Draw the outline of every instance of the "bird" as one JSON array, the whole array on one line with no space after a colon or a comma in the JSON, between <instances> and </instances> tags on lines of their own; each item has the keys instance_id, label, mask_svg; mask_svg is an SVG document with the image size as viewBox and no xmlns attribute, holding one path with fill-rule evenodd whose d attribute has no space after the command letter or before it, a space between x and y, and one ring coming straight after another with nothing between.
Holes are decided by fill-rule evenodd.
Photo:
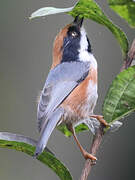
<instances>
[{"instance_id":1,"label":"bird","mask_svg":"<svg viewBox=\"0 0 135 180\"><path fill-rule=\"evenodd\" d=\"M83 22L84 18L77 15L71 24L67 24L64 28L60 30L54 41L53 48L53 58L51 67L40 96L37 109L37 115L38 127L40 134L40 136L37 142L36 148L34 156L37 158L43 151L46 146L50 136L57 125L64 124L67 126L68 130L70 130L81 152L85 159L89 159L92 161L96 161L97 159L95 156L89 153L83 148L76 135L74 128L76 124L87 118L96 118L103 126L107 126L109 124L104 120L102 115L94 115L93 111L95 107L98 96L97 89L97 61L92 53L91 44L84 27L83 26Z\"/></svg>"}]
</instances>

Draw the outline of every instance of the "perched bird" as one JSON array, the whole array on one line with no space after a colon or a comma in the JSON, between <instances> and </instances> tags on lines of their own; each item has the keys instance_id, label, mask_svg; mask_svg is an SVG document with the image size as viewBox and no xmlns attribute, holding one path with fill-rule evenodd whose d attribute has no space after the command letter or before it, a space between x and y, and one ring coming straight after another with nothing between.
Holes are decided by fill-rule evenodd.
<instances>
[{"instance_id":1,"label":"perched bird","mask_svg":"<svg viewBox=\"0 0 135 180\"><path fill-rule=\"evenodd\" d=\"M58 124L65 123L67 127L72 133L75 140L80 149L80 150L86 160L87 159L96 160L96 157L84 150L76 136L74 129L74 127L77 123L86 118L95 118L100 121L103 125L107 126L107 124L103 117L99 115L93 115L93 111L98 97L97 92L97 64L96 60L93 55L91 49L91 45L84 28L82 25L84 19L77 16L74 21L70 24L65 26L59 33L56 37L54 42L53 51L53 60L51 68L40 96L37 113L38 124L40 133L40 137L37 144L35 153L35 157L42 153L47 144L49 138L51 134L54 129Z\"/></svg>"}]
</instances>

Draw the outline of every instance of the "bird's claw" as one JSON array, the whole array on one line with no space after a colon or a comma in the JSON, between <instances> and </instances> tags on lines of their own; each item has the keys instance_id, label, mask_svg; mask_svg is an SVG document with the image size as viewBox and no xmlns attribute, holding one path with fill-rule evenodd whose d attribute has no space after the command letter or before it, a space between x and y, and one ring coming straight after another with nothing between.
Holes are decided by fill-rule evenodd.
<instances>
[{"instance_id":1,"label":"bird's claw","mask_svg":"<svg viewBox=\"0 0 135 180\"><path fill-rule=\"evenodd\" d=\"M97 160L97 158L93 155L87 152L87 151L84 153L84 157L86 160L89 159L92 161L90 162L96 162Z\"/></svg>"},{"instance_id":2,"label":"bird's claw","mask_svg":"<svg viewBox=\"0 0 135 180\"><path fill-rule=\"evenodd\" d=\"M105 121L107 120L104 120L104 116L100 115L92 115L91 117L95 118L102 124L106 127L107 127L111 126Z\"/></svg>"}]
</instances>

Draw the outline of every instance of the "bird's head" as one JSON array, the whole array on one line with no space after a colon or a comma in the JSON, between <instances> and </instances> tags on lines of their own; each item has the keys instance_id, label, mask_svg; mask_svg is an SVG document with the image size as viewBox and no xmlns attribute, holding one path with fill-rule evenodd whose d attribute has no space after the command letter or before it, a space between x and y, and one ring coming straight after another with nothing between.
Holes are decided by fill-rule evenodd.
<instances>
[{"instance_id":1,"label":"bird's head","mask_svg":"<svg viewBox=\"0 0 135 180\"><path fill-rule=\"evenodd\" d=\"M58 64L62 62L79 61L83 61L82 56L79 55L82 54L82 52L86 52L90 53L91 51L91 46L85 30L83 26L82 27L83 22L83 18L79 18L79 16L77 16L72 23L65 26L58 34L55 39L53 49L53 61L52 68L53 68Z\"/></svg>"}]
</instances>

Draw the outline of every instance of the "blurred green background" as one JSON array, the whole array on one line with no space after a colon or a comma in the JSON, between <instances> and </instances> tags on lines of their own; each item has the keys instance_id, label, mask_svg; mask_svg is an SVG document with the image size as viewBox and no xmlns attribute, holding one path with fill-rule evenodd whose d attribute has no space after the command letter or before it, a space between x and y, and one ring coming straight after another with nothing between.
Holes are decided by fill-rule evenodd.
<instances>
[{"instance_id":1,"label":"blurred green background","mask_svg":"<svg viewBox=\"0 0 135 180\"><path fill-rule=\"evenodd\" d=\"M52 49L53 41L60 28L74 20L70 16L63 14L54 15L30 21L28 18L32 12L44 6L69 7L73 5L76 1L74 0L45 0L47 1L40 0L36 1L32 0L5 0L0 2L0 131L5 131L22 134L37 139L39 135L37 131L36 116L36 102L39 92L42 88L50 67L52 59ZM121 180L134 179L135 177L134 165L135 155L134 156L135 148L134 138L135 134L135 126L134 113L133 115L125 119L124 124L119 131L104 137L104 139L97 156L98 160L97 164L93 169L91 175L88 179L97 180ZM90 20L85 20L84 25L86 29L92 45L93 51L97 60L99 69L99 90L98 88L99 97L95 112L99 114L101 112L101 108L104 97L109 85L119 71L122 64L122 59L120 47L114 37L108 29ZM35 180L40 180L44 179L49 180L57 180L59 179L50 169L31 157L19 152L12 150L4 149L0 149L0 157L1 161L0 166L0 179L9 180L22 180L26 179ZM72 138L67 138L60 132L55 129L48 143L48 147L55 153L58 158L64 162L72 174L75 180L79 178L85 161L76 146ZM116 15L107 5L106 0L103 0L99 2L97 1L112 20L122 28L126 32L130 42L130 44L135 36L135 30L130 28L129 27L126 22ZM90 132L85 132L78 135L79 138L84 147L89 148L92 137Z\"/></svg>"}]
</instances>

